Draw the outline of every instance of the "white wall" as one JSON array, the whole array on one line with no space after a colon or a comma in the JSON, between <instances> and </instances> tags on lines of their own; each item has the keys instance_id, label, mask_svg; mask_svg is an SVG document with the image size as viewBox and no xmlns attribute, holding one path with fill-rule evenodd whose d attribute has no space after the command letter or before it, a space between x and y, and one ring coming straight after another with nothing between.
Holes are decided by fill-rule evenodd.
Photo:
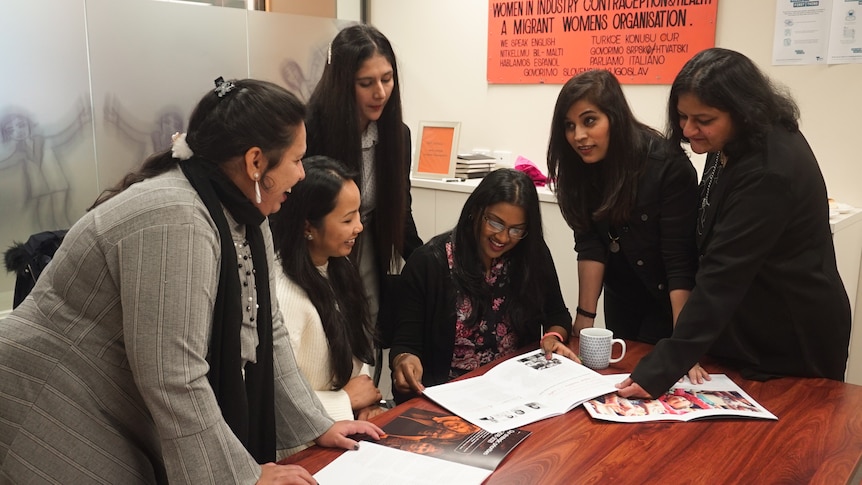
<instances>
[{"instance_id":1,"label":"white wall","mask_svg":"<svg viewBox=\"0 0 862 485\"><path fill-rule=\"evenodd\" d=\"M527 158L546 170L546 149L553 107L561 85L493 85L486 82L488 0L369 0L369 21L387 35L396 50L400 70L405 120L415 134L419 121L461 121L460 152L480 148L509 151ZM862 84L862 65L771 66L775 0L719 0L715 45L743 52L757 63L772 79L790 88L801 110L801 127L818 158L831 198L862 208L862 169L858 146L861 138L858 118L862 112L862 97L856 92ZM623 86L630 105L641 121L664 130L668 85L639 86ZM862 312L855 311L853 355L849 380L862 385ZM859 258L858 237L851 243L836 244L839 260L849 262L850 269ZM862 301L862 283L845 283L849 291L858 290L855 300ZM559 272L574 270L555 256ZM692 156L697 171L702 171L702 156ZM414 213L426 213L414 203Z\"/></svg>"},{"instance_id":2,"label":"white wall","mask_svg":"<svg viewBox=\"0 0 862 485\"><path fill-rule=\"evenodd\" d=\"M488 85L486 78L488 2L483 0L370 0L370 22L381 30L392 42L398 57L406 122L415 133L419 121L462 121L460 151L479 147L511 151L516 155L522 155L544 168L546 148L553 106L561 85ZM802 66L771 66L775 0L721 0L718 4L716 45L742 52L754 60L770 76L790 88L802 111L802 129L818 157L831 197L862 208L862 166L857 146L860 135L858 117L862 111L862 98L857 91L862 80L862 65ZM663 130L668 86L625 86L624 90L635 113L643 121ZM700 171L703 159L697 157L692 160Z\"/></svg>"}]
</instances>

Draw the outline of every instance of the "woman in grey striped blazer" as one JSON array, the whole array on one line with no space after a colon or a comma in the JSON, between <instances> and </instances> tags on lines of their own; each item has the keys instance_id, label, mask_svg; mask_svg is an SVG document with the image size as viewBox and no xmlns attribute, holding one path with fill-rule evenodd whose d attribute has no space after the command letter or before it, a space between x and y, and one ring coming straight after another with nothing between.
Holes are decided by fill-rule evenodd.
<instances>
[{"instance_id":1,"label":"woman in grey striped blazer","mask_svg":"<svg viewBox=\"0 0 862 485\"><path fill-rule=\"evenodd\" d=\"M303 105L291 94L274 84L253 80L219 81L216 88L204 96L191 116L188 134L175 134L171 151L155 155L113 189L107 190L72 228L30 295L0 325L0 483L257 483L315 483L302 467L273 465L275 449L292 447L313 440L324 446L355 448L349 435L361 432L377 438L382 430L363 421L333 423L297 369L278 307L269 267L275 263L266 216L278 210L294 184L304 176L301 160L306 148Z\"/></svg>"}]
</instances>

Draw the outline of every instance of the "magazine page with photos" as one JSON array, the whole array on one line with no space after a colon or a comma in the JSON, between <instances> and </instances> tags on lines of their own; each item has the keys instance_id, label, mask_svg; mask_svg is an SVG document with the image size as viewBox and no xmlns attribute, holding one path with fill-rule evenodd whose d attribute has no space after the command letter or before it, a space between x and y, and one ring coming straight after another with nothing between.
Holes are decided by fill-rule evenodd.
<instances>
[{"instance_id":1,"label":"magazine page with photos","mask_svg":"<svg viewBox=\"0 0 862 485\"><path fill-rule=\"evenodd\" d=\"M508 453L530 435L529 431L514 429L495 433L491 433L455 415L410 407L392 421L382 427L387 436L376 442L381 445L477 467L494 470Z\"/></svg>"},{"instance_id":2,"label":"magazine page with photos","mask_svg":"<svg viewBox=\"0 0 862 485\"><path fill-rule=\"evenodd\" d=\"M711 374L711 380L700 384L692 384L687 377L657 399L624 398L615 393L608 394L585 402L584 407L591 416L596 419L625 423L634 423L654 421L688 421L701 418L752 418L778 420L778 418L754 400L729 378L723 374ZM617 383L627 378L629 374L603 376L610 382Z\"/></svg>"},{"instance_id":3,"label":"magazine page with photos","mask_svg":"<svg viewBox=\"0 0 862 485\"><path fill-rule=\"evenodd\" d=\"M497 432L515 428L565 413L589 399L615 391L614 383L606 380L598 373L565 357L555 354L548 360L542 350L536 350L510 358L479 376L428 387L422 393L456 415L490 432Z\"/></svg>"},{"instance_id":4,"label":"magazine page with photos","mask_svg":"<svg viewBox=\"0 0 862 485\"><path fill-rule=\"evenodd\" d=\"M461 485L479 485L486 480L510 451L530 435L529 431L514 429L496 433L490 433L454 415L410 407L382 428L386 434L378 441L361 441L359 449L346 451L313 476L320 483L397 484L408 483L418 485L456 484Z\"/></svg>"}]
</instances>

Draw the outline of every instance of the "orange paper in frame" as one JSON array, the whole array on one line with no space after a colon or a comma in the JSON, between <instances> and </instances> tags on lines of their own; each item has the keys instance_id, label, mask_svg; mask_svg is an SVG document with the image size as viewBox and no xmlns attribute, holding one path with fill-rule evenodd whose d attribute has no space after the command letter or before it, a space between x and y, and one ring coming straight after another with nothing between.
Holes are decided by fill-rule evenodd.
<instances>
[{"instance_id":1,"label":"orange paper in frame","mask_svg":"<svg viewBox=\"0 0 862 485\"><path fill-rule=\"evenodd\" d=\"M450 127L441 127L425 126L421 132L420 149L418 163L418 171L429 174L438 174L445 175L449 173L452 155L453 141L455 129Z\"/></svg>"},{"instance_id":2,"label":"orange paper in frame","mask_svg":"<svg viewBox=\"0 0 862 485\"><path fill-rule=\"evenodd\" d=\"M513 1L489 0L487 79L489 83L508 84L553 83L561 84L580 72L593 69L606 69L614 73L622 84L670 84L685 62L701 50L714 47L717 0L517 0Z\"/></svg>"}]
</instances>

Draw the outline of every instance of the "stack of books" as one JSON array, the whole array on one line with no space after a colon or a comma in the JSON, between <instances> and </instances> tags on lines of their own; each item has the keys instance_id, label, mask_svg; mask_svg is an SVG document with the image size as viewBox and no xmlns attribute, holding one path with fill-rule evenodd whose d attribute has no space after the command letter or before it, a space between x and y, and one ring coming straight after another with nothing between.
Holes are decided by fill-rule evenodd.
<instances>
[{"instance_id":1,"label":"stack of books","mask_svg":"<svg viewBox=\"0 0 862 485\"><path fill-rule=\"evenodd\" d=\"M458 154L455 171L455 176L462 179L479 178L483 177L495 169L495 158L484 154Z\"/></svg>"}]
</instances>

